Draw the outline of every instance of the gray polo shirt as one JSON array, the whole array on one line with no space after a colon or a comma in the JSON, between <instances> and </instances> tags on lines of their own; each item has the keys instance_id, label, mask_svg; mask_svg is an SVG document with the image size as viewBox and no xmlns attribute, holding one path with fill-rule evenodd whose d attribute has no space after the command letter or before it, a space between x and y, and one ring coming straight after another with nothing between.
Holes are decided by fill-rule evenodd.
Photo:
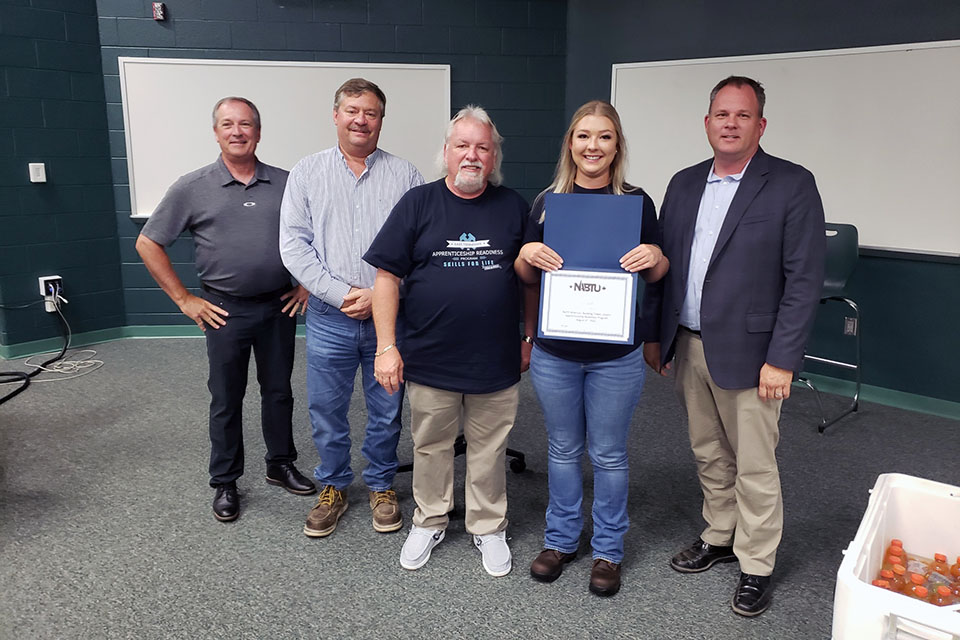
<instances>
[{"instance_id":1,"label":"gray polo shirt","mask_svg":"<svg viewBox=\"0 0 960 640\"><path fill-rule=\"evenodd\" d=\"M195 244L195 263L201 281L228 294L241 297L258 295L287 287L290 283L290 275L282 263L279 250L279 211L288 175L287 171L257 161L254 178L247 185L235 180L219 156L215 162L181 177L170 187L141 231L146 237L164 246L170 246L185 229L191 233Z\"/></svg>"}]
</instances>

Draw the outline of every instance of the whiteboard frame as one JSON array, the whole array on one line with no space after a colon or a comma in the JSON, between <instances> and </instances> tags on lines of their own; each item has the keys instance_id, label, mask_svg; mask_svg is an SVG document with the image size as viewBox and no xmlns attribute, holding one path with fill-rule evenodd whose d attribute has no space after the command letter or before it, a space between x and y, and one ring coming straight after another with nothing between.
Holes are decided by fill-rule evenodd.
<instances>
[{"instance_id":1,"label":"whiteboard frame","mask_svg":"<svg viewBox=\"0 0 960 640\"><path fill-rule=\"evenodd\" d=\"M222 59L138 57L120 56L118 60L125 145L131 211L130 218L136 220L147 220L153 212L142 212L138 210L135 177L135 171L131 130L130 104L127 93L127 65L145 65L222 66L290 67L330 68L354 72L349 77L361 75L365 71L379 69L402 70L430 70L442 73L443 91L445 101L443 108L446 119L437 125L440 132L449 119L451 111L450 85L451 68L449 64L395 63L358 63ZM439 150L442 139L430 140ZM210 157L219 152L211 145ZM208 118L209 114L205 112L197 117ZM331 95L329 113L333 112ZM397 150L398 155L402 155L402 150ZM204 165L200 164L192 169L199 168Z\"/></svg>"},{"instance_id":2,"label":"whiteboard frame","mask_svg":"<svg viewBox=\"0 0 960 640\"><path fill-rule=\"evenodd\" d=\"M612 65L610 102L616 107L618 76L620 71L635 69L662 67L673 67L693 65L701 66L715 64L729 64L823 57L835 57L851 55L904 52L915 50L942 49L960 49L960 40L943 40L937 41L863 47L748 55L674 60L664 60L629 63L617 63ZM905 247L869 245L861 245L861 247L878 251L956 258L960 257L960 248L955 252L920 249ZM676 166L675 171L683 169ZM778 155L775 149L772 155ZM704 155L701 160L710 156ZM828 212L827 218L832 219Z\"/></svg>"}]
</instances>

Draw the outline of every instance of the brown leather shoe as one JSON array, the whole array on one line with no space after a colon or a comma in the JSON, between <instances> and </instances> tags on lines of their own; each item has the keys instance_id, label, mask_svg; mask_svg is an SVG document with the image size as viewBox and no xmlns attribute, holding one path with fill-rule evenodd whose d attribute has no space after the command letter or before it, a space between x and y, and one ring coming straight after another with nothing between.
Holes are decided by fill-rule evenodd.
<instances>
[{"instance_id":1,"label":"brown leather shoe","mask_svg":"<svg viewBox=\"0 0 960 640\"><path fill-rule=\"evenodd\" d=\"M330 535L335 529L341 516L347 510L346 492L337 490L331 485L327 485L322 488L316 504L309 512L303 532L310 537L324 537Z\"/></svg>"},{"instance_id":2,"label":"brown leather shoe","mask_svg":"<svg viewBox=\"0 0 960 640\"><path fill-rule=\"evenodd\" d=\"M372 521L374 530L383 533L396 531L402 527L402 515L395 492L391 490L383 491L369 491L369 502L372 512Z\"/></svg>"},{"instance_id":3,"label":"brown leather shoe","mask_svg":"<svg viewBox=\"0 0 960 640\"><path fill-rule=\"evenodd\" d=\"M620 572L621 566L602 559L596 559L593 564L590 579L589 590L595 594L604 597L614 596L619 590L621 585Z\"/></svg>"},{"instance_id":4,"label":"brown leather shoe","mask_svg":"<svg viewBox=\"0 0 960 640\"><path fill-rule=\"evenodd\" d=\"M576 558L576 553L565 553L552 549L544 549L535 559L532 563L530 569L530 573L533 578L542 582L552 582L558 578L563 573L563 565L572 561Z\"/></svg>"}]
</instances>

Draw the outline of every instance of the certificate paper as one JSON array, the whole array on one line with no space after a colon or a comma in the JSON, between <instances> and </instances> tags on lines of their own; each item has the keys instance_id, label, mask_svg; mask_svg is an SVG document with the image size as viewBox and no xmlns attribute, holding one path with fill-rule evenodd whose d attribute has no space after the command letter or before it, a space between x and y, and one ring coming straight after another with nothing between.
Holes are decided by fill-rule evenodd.
<instances>
[{"instance_id":1,"label":"certificate paper","mask_svg":"<svg viewBox=\"0 0 960 640\"><path fill-rule=\"evenodd\" d=\"M563 269L556 271L543 273L542 280L540 324L538 333L539 337L597 342L632 343L635 319L636 291L636 274L619 271L586 271Z\"/></svg>"}]
</instances>

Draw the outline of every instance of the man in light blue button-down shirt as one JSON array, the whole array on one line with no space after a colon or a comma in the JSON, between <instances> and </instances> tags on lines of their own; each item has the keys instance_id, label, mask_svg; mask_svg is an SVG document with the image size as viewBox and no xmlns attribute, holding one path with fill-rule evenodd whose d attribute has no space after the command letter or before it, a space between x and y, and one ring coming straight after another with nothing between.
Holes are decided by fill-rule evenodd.
<instances>
[{"instance_id":1,"label":"man in light blue button-down shirt","mask_svg":"<svg viewBox=\"0 0 960 640\"><path fill-rule=\"evenodd\" d=\"M347 507L346 490L354 475L350 465L350 428L347 417L357 367L361 368L368 417L362 451L368 463L362 475L368 489L374 529L379 532L397 531L403 524L392 483L398 465L396 451L399 436L402 393L388 395L374 378L373 369L377 338L371 315L372 289L377 271L361 259L395 204L408 189L424 183L421 174L411 163L377 148L387 100L375 83L359 78L345 82L335 93L333 117L338 137L337 146L303 158L290 172L281 207L280 250L284 265L311 294L306 319L307 353L307 392L314 439L321 461L313 473L322 487L318 501L308 516L303 532L310 537L324 537L333 532Z\"/></svg>"}]
</instances>

